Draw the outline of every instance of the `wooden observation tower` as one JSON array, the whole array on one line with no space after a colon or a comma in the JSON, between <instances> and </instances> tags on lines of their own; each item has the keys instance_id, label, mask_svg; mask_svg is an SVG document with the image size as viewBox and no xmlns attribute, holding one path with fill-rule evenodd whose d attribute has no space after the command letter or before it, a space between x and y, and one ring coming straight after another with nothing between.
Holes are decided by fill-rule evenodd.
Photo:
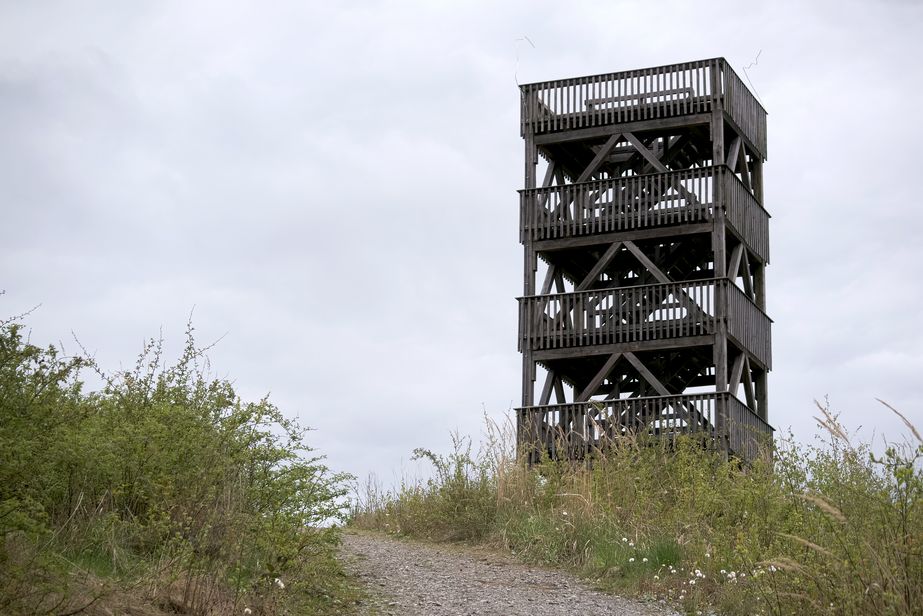
<instances>
[{"instance_id":1,"label":"wooden observation tower","mask_svg":"<svg viewBox=\"0 0 923 616\"><path fill-rule=\"evenodd\" d=\"M544 451L553 457L581 456L607 436L644 432L664 436L692 432L743 460L753 459L761 440L771 439L772 429L767 422L767 374L771 367L770 319L765 312L765 269L769 259L768 214L763 205L763 164L766 159L766 113L724 58L654 68L521 85L521 133L525 141L525 187L520 193L520 235L524 250L524 290L519 302L519 348L523 355L523 405L518 411L519 444L534 457Z\"/></svg>"}]
</instances>

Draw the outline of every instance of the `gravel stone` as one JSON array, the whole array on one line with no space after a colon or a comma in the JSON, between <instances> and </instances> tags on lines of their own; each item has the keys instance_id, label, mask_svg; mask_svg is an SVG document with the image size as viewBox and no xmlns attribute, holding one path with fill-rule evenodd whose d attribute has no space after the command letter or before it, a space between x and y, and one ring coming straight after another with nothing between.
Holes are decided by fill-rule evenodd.
<instances>
[{"instance_id":1,"label":"gravel stone","mask_svg":"<svg viewBox=\"0 0 923 616\"><path fill-rule=\"evenodd\" d=\"M565 572L534 567L518 563L509 556L481 548L451 544L428 544L399 540L383 535L360 532L346 532L343 537L343 551L348 567L364 581L373 599L359 609L363 616L521 616L623 615L628 616L672 616L678 614L664 607L595 591Z\"/></svg>"}]
</instances>

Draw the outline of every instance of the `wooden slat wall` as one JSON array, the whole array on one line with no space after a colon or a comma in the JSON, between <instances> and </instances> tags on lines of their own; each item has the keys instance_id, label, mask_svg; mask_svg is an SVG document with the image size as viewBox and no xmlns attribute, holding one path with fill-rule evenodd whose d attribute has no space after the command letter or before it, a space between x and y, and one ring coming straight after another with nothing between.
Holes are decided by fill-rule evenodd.
<instances>
[{"instance_id":1,"label":"wooden slat wall","mask_svg":"<svg viewBox=\"0 0 923 616\"><path fill-rule=\"evenodd\" d=\"M521 240L525 240L527 233L535 240L551 239L581 235L711 220L716 201L715 189L716 173L724 173L724 167L708 167L654 174L624 177L520 191L520 216Z\"/></svg>"},{"instance_id":2,"label":"wooden slat wall","mask_svg":"<svg viewBox=\"0 0 923 616\"><path fill-rule=\"evenodd\" d=\"M743 184L736 175L725 168L722 173L723 177L722 195L728 222L743 239L749 248L765 262L768 263L770 254L769 243L769 214L759 203L753 195Z\"/></svg>"},{"instance_id":3,"label":"wooden slat wall","mask_svg":"<svg viewBox=\"0 0 923 616\"><path fill-rule=\"evenodd\" d=\"M723 280L728 288L728 334L736 339L738 343L751 352L767 369L771 369L771 319L735 285Z\"/></svg>"},{"instance_id":4,"label":"wooden slat wall","mask_svg":"<svg viewBox=\"0 0 923 616\"><path fill-rule=\"evenodd\" d=\"M766 112L739 77L728 65L723 66L725 94L724 101L725 110L764 158L767 158L767 147Z\"/></svg>"},{"instance_id":5,"label":"wooden slat wall","mask_svg":"<svg viewBox=\"0 0 923 616\"><path fill-rule=\"evenodd\" d=\"M594 448L605 447L608 440L628 434L650 434L666 437L682 434L702 435L713 442L718 395L712 393L633 398L527 407L518 410L521 418L535 419L538 415L539 421L524 421L521 425L539 426L540 434L522 435L534 443L540 443L553 458L568 457L587 452Z\"/></svg>"},{"instance_id":6,"label":"wooden slat wall","mask_svg":"<svg viewBox=\"0 0 923 616\"><path fill-rule=\"evenodd\" d=\"M530 132L534 134L697 113L710 112L715 104L721 102L726 111L764 158L766 154L766 112L725 61L721 58L645 69L520 85L522 100L521 135Z\"/></svg>"},{"instance_id":7,"label":"wooden slat wall","mask_svg":"<svg viewBox=\"0 0 923 616\"><path fill-rule=\"evenodd\" d=\"M636 398L536 406L518 409L520 426L538 426L538 434L521 434L522 441L536 444L554 458L571 458L598 448L604 448L611 439L630 434L650 434L662 437L681 435L701 435L707 438L710 445L720 446L725 437L731 453L746 461L752 461L765 452L772 441L774 429L735 397L725 392ZM728 410L727 435L716 434L717 414L722 406Z\"/></svg>"},{"instance_id":8,"label":"wooden slat wall","mask_svg":"<svg viewBox=\"0 0 923 616\"><path fill-rule=\"evenodd\" d=\"M728 444L730 451L745 461L752 461L765 452L767 447L771 445L774 429L759 417L748 407L735 397L728 394L723 394L727 397L728 421Z\"/></svg>"},{"instance_id":9,"label":"wooden slat wall","mask_svg":"<svg viewBox=\"0 0 923 616\"><path fill-rule=\"evenodd\" d=\"M599 344L611 344L713 334L715 330L715 285L728 282L711 280L672 283L534 296L520 298L521 350L527 348L535 350ZM663 307L672 296L673 301Z\"/></svg>"}]
</instances>

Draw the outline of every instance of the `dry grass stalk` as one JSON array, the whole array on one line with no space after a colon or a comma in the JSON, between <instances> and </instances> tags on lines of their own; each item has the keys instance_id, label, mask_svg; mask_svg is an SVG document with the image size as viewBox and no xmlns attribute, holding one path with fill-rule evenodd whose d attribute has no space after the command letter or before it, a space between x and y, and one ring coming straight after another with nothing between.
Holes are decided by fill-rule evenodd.
<instances>
[{"instance_id":1,"label":"dry grass stalk","mask_svg":"<svg viewBox=\"0 0 923 616\"><path fill-rule=\"evenodd\" d=\"M841 524L845 524L847 520L840 510L831 503L823 498L817 495L805 493L797 495L802 499L812 504L829 516Z\"/></svg>"}]
</instances>

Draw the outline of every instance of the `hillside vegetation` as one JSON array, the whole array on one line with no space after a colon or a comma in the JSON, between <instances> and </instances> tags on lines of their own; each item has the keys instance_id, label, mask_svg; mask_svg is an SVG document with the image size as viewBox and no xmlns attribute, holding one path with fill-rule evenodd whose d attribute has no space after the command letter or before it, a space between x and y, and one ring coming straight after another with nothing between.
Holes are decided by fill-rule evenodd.
<instances>
[{"instance_id":1,"label":"hillside vegetation","mask_svg":"<svg viewBox=\"0 0 923 616\"><path fill-rule=\"evenodd\" d=\"M97 369L92 361L28 343L20 322L0 322L0 614L310 614L341 613L354 592L336 561L337 529L318 526L342 516L339 504L346 477L331 473L305 443L305 432L265 399L254 402L242 401L228 380L208 378L203 354L196 349L190 327L184 353L172 367L164 367L160 343L151 340L132 369L109 375L99 373L106 385L100 391L86 392L80 373Z\"/></svg>"},{"instance_id":2,"label":"hillside vegetation","mask_svg":"<svg viewBox=\"0 0 923 616\"><path fill-rule=\"evenodd\" d=\"M779 440L774 451L748 467L706 450L692 440L678 440L671 451L638 435L615 439L593 455L590 463L545 461L530 469L515 460L513 430L488 423L487 446L473 456L470 439L454 437L455 451L446 457L418 448L416 457L432 461L435 477L427 482L406 480L397 490L385 492L371 479L352 511L352 525L428 540L463 540L492 543L510 550L524 561L574 569L600 586L624 593L665 599L691 614L718 613L738 615L763 614L909 615L923 613L923 440L908 422L908 442L890 445L881 457L873 456L867 444L856 442L828 409L821 407L818 419L823 436L814 446L799 445L790 438Z\"/></svg>"}]
</instances>

